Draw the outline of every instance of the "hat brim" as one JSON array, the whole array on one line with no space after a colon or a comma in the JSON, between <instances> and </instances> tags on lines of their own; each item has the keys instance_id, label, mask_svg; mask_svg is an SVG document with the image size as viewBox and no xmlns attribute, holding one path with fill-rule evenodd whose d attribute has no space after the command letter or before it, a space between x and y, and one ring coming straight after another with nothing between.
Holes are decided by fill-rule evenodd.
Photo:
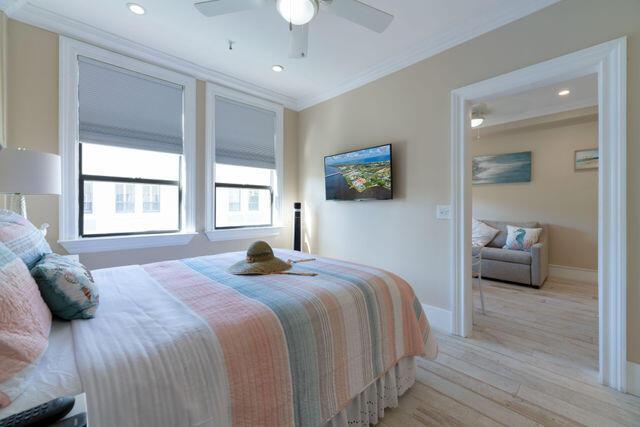
<instances>
[{"instance_id":1,"label":"hat brim","mask_svg":"<svg viewBox=\"0 0 640 427\"><path fill-rule=\"evenodd\" d=\"M292 265L279 258L275 257L265 261L258 261L250 263L245 260L239 261L228 268L228 271L233 274L240 275L262 275L275 273L290 270Z\"/></svg>"}]
</instances>

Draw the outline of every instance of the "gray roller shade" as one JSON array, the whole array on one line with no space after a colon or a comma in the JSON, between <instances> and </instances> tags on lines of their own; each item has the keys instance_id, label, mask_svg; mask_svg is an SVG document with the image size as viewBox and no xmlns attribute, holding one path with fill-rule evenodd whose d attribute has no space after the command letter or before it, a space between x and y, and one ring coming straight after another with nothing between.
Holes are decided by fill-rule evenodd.
<instances>
[{"instance_id":1,"label":"gray roller shade","mask_svg":"<svg viewBox=\"0 0 640 427\"><path fill-rule=\"evenodd\" d=\"M79 57L79 137L81 142L181 154L183 150L183 87L179 85L105 63L84 57Z\"/></svg>"},{"instance_id":2,"label":"gray roller shade","mask_svg":"<svg viewBox=\"0 0 640 427\"><path fill-rule=\"evenodd\" d=\"M272 169L276 169L275 154L275 125L276 113L220 97L216 97L215 112L215 154L217 163L233 165Z\"/></svg>"}]
</instances>

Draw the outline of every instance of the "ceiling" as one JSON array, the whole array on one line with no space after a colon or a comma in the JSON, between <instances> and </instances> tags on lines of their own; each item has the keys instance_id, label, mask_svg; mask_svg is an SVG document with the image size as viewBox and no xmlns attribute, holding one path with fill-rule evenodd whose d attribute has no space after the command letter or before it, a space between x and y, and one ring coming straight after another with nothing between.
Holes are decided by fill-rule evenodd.
<instances>
[{"instance_id":1,"label":"ceiling","mask_svg":"<svg viewBox=\"0 0 640 427\"><path fill-rule=\"evenodd\" d=\"M549 86L528 90L515 94L498 98L484 102L485 119L480 128L484 128L528 119L553 114L594 106L598 104L597 87L597 74L593 74L566 81ZM565 96L559 96L558 92L564 89L570 90L570 94Z\"/></svg>"},{"instance_id":2,"label":"ceiling","mask_svg":"<svg viewBox=\"0 0 640 427\"><path fill-rule=\"evenodd\" d=\"M28 22L33 19L37 25L46 12L50 24L57 29L62 21L51 23L58 16L71 26L84 25L84 34L88 28L132 41L258 86L292 101L289 106L303 108L385 75L552 4L558 0L362 0L366 3L393 14L396 18L384 33L378 34L322 11L310 24L309 57L302 59L288 59L289 36L287 24L272 7L206 19L194 8L192 0L135 0L148 11L142 16L133 15L126 6L127 0L0 0L0 4L10 17ZM271 70L273 63L285 66L285 72L276 73ZM234 40L234 50L228 50L228 40Z\"/></svg>"}]
</instances>

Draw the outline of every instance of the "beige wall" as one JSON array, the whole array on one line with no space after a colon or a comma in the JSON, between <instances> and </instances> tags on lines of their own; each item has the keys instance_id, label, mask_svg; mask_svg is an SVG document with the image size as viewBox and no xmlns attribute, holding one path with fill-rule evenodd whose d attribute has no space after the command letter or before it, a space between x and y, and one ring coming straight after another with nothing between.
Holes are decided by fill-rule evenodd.
<instances>
[{"instance_id":1,"label":"beige wall","mask_svg":"<svg viewBox=\"0 0 640 427\"><path fill-rule=\"evenodd\" d=\"M6 52L7 18L5 14L0 11L0 148L5 145L6 135L6 92Z\"/></svg>"},{"instance_id":2,"label":"beige wall","mask_svg":"<svg viewBox=\"0 0 640 427\"><path fill-rule=\"evenodd\" d=\"M640 296L640 263L637 247L640 243L640 224L634 219L640 217L640 171L634 166L640 155L640 122L637 118L640 98L640 2L636 0L565 0L543 10L360 88L300 112L300 188L307 228L305 238L311 250L319 253L377 265L392 270L410 281L423 303L450 309L450 222L435 220L436 205L450 203L450 92L454 89L622 36L628 36L629 67L628 72L629 211L628 354L631 360L640 362L640 311L637 306ZM376 202L328 202L324 200L322 156L329 154L389 142L394 143L395 200Z\"/></svg>"},{"instance_id":3,"label":"beige wall","mask_svg":"<svg viewBox=\"0 0 640 427\"><path fill-rule=\"evenodd\" d=\"M548 225L549 233L550 264L596 270L598 258L597 240L598 224L598 170L574 171L574 154L576 150L596 148L598 144L598 128L597 117L590 116L574 120L549 123L537 126L508 130L483 136L484 129L480 131L480 141L474 141L471 146L472 156L532 151L532 181L527 183L473 185L473 213L475 218L511 221L537 221Z\"/></svg>"},{"instance_id":4,"label":"beige wall","mask_svg":"<svg viewBox=\"0 0 640 427\"><path fill-rule=\"evenodd\" d=\"M58 153L58 35L12 20L8 20L7 62L8 146L13 147L24 147L52 153ZM200 234L187 246L159 248L82 255L81 259L90 269L137 263L144 263L246 249L249 241L209 242L205 235ZM284 180L284 207L285 229L280 236L266 240L278 247L292 247L291 208L297 196L298 181L297 170L298 156L297 152L298 114L286 109L284 119L284 161L285 165ZM197 212L197 231L204 231L204 192L205 84L199 80L197 88L197 183L198 187ZM58 244L58 198L54 196L34 196L28 198L29 219L37 225L47 221L51 226L48 239L54 250L63 253L63 249Z\"/></svg>"}]
</instances>

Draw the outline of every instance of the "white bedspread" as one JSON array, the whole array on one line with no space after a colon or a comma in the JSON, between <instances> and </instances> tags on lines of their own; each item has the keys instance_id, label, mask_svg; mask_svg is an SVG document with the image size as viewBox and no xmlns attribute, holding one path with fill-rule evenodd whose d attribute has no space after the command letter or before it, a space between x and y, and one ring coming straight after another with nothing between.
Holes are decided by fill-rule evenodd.
<instances>
[{"instance_id":1,"label":"white bedspread","mask_svg":"<svg viewBox=\"0 0 640 427\"><path fill-rule=\"evenodd\" d=\"M228 397L220 394L220 390L227 390L225 376L215 374L223 371L224 365L220 347L210 329L203 321L165 291L139 266L124 267L93 271L95 281L100 284L101 304L95 319L88 321L79 321L72 324L79 373L87 398L92 427L131 426L226 426L230 419Z\"/></svg>"}]
</instances>

